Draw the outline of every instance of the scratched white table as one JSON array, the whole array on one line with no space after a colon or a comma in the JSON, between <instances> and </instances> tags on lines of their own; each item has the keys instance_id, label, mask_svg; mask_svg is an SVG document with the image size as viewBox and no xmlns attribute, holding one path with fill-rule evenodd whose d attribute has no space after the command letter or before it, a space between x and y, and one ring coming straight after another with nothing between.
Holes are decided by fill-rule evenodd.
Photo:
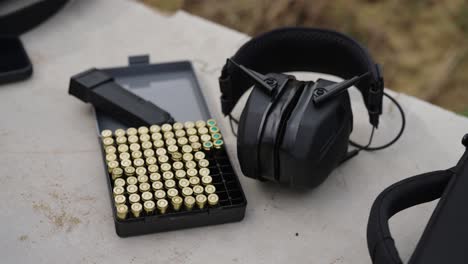
<instances>
[{"instance_id":1,"label":"scratched white table","mask_svg":"<svg viewBox=\"0 0 468 264\"><path fill-rule=\"evenodd\" d=\"M245 220L235 223L121 239L115 234L108 194L96 132L95 121L91 108L67 94L69 76L91 67L110 67L126 64L127 55L150 54L153 63L188 59L193 61L211 112L221 123L232 158L236 161L235 138L229 133L228 124L220 112L217 78L221 65L249 37L183 12L170 16L164 16L134 1L98 1L74 1L55 17L23 37L35 67L34 75L29 81L0 86L0 213L0 254L2 263L266 263L370 263L366 243L366 225L370 206L377 194L392 183L409 176L454 165L463 151L459 140L468 129L468 119L405 95L394 94L406 110L408 121L407 131L399 142L390 148L376 153L364 153L334 171L320 187L309 191L298 191L271 184L260 183L243 176L236 165L248 202ZM402 257L408 259L434 207L433 202L398 214L391 221L391 228ZM383 143L395 134L400 120L395 107L386 103L375 143ZM370 130L360 95L352 92L355 115L355 131L352 136L357 141L366 142ZM316 78L309 74L301 78Z\"/></svg>"}]
</instances>

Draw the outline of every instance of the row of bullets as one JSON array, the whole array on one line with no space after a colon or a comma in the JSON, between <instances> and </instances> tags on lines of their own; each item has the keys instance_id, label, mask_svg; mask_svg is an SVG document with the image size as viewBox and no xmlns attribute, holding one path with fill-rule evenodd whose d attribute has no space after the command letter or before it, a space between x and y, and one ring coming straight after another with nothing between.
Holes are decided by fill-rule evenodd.
<instances>
[{"instance_id":1,"label":"row of bullets","mask_svg":"<svg viewBox=\"0 0 468 264\"><path fill-rule=\"evenodd\" d=\"M209 151L213 148L221 148L223 144L221 133L216 125L216 121L211 119L206 122L202 121L159 125L148 127L130 128L126 130L118 129L113 132L107 129L101 132L109 172L114 180L114 201L116 205L117 215L120 219L125 219L129 212L129 207L134 217L139 217L144 209L147 215L154 214L156 207L160 214L165 214L170 203L174 211L179 211L183 204L186 210L192 210L195 204L202 210L206 205L215 206L220 202L215 187L212 183L209 167L210 163L206 158L204 152L199 150Z\"/></svg>"}]
</instances>

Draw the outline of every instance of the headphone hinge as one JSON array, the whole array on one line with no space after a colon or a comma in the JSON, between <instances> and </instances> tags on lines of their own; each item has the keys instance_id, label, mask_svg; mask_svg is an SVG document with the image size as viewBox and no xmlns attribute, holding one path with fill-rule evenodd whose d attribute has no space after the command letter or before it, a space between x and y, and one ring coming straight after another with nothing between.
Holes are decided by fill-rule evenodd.
<instances>
[{"instance_id":1,"label":"headphone hinge","mask_svg":"<svg viewBox=\"0 0 468 264\"><path fill-rule=\"evenodd\" d=\"M228 115L231 111L233 107L232 103L232 99L231 80L230 75L228 75L226 67L224 67L221 75L218 79L221 92L221 96L220 98L222 111L224 115Z\"/></svg>"}]
</instances>

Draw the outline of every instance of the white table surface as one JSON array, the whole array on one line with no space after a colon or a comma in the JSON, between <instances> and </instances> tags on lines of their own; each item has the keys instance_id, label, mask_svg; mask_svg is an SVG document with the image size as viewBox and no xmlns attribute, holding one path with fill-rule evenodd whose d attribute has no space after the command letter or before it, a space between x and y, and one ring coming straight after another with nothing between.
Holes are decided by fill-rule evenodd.
<instances>
[{"instance_id":1,"label":"white table surface","mask_svg":"<svg viewBox=\"0 0 468 264\"><path fill-rule=\"evenodd\" d=\"M388 149L374 153L364 153L334 171L320 187L309 191L298 191L272 184L260 183L242 176L236 164L248 202L245 220L236 223L120 239L115 233L106 181L104 177L92 107L68 95L68 84L70 76L91 67L108 67L126 65L127 55L150 54L152 63L188 59L193 61L211 112L221 123L231 155L235 159L235 139L229 132L227 120L222 120L217 79L220 67L248 37L242 34L182 12L169 16L163 16L134 1L122 0L74 1L55 17L22 37L34 64L34 75L29 81L0 86L0 212L0 254L2 263L284 263L369 263L365 232L370 206L379 192L398 180L427 171L447 168L455 164L463 151L460 139L468 129L468 119L405 95L395 94L407 112L408 128L400 142ZM391 228L402 257L408 259L433 209L433 203L414 208L397 215L391 222ZM380 128L376 135L376 142L384 142L394 134L399 124L399 116L394 106L385 104ZM370 130L360 96L353 92L355 115L355 131L352 136L356 140L365 142Z\"/></svg>"}]
</instances>

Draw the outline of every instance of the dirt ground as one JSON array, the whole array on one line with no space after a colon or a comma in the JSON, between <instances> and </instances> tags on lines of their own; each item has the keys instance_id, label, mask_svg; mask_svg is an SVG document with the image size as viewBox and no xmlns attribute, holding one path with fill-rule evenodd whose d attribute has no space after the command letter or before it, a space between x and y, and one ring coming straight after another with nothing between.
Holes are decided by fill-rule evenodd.
<instances>
[{"instance_id":1,"label":"dirt ground","mask_svg":"<svg viewBox=\"0 0 468 264\"><path fill-rule=\"evenodd\" d=\"M331 28L350 34L362 42L369 48L375 59L383 65L386 85L392 89L410 94L456 112L468 115L468 90L466 86L468 79L468 37L468 2L461 0L337 0L333 1L321 0L310 1L302 0L278 0L274 1L262 0L255 1L241 0L140 0L164 12L173 12L180 9L252 35L278 27L294 25Z\"/></svg>"}]
</instances>

